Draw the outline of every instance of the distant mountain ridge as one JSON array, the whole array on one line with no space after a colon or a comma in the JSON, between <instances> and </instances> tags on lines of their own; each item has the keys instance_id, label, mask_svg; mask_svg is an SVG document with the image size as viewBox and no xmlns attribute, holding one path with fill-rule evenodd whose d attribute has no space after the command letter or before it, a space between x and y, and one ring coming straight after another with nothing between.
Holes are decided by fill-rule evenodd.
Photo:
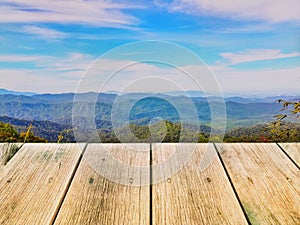
<instances>
[{"instance_id":1,"label":"distant mountain ridge","mask_svg":"<svg viewBox=\"0 0 300 225\"><path fill-rule=\"evenodd\" d=\"M35 100L46 101L51 101L51 100L59 102L67 101L69 102L73 101L75 96L79 99L81 98L86 101L90 99L96 99L107 98L107 96L114 98L118 96L125 96L129 98L140 98L149 96L153 95L156 96L181 97L188 97L200 101L213 101L217 99L220 101L221 97L207 96L202 92L198 91L189 91L185 92L181 91L166 92L158 93L119 93L115 91L110 91L103 93L92 92L78 93L65 93L53 94L49 93L45 94L40 94L32 92L21 92L10 90L4 89L0 89L0 95L8 95L21 96L34 97ZM224 101L228 102L229 101L240 103L273 103L280 99L292 101L296 101L299 100L300 96L287 96L281 95L279 96L273 96L258 98L259 97L252 98L254 97L241 97L237 96L229 97L225 97Z\"/></svg>"},{"instance_id":2,"label":"distant mountain ridge","mask_svg":"<svg viewBox=\"0 0 300 225\"><path fill-rule=\"evenodd\" d=\"M30 92L22 92L14 91L5 89L1 88L3 89L0 88L0 95L4 95L8 94L13 95L19 95L30 96L35 95L38 93Z\"/></svg>"},{"instance_id":3,"label":"distant mountain ridge","mask_svg":"<svg viewBox=\"0 0 300 225\"><path fill-rule=\"evenodd\" d=\"M78 94L73 93L53 94L37 94L30 96L10 94L0 94L0 116L5 116L22 120L37 121L48 121L69 127L72 123L73 115L74 98L78 103L85 102L86 112L91 112L95 114L95 121L97 129L108 129L112 126L111 117L113 108L117 106L118 118L121 122L125 120L123 113L127 111L129 106L135 104L130 110L128 121L133 124L144 125L150 123L152 119L157 117L175 123L180 121L180 117L172 105L172 102L181 106L188 114L191 109L191 100L197 111L199 120L202 125L209 125L211 120L210 106L214 104L221 107L223 99L216 97L203 97L171 96L165 94L131 93L120 95L104 93L87 92ZM276 96L265 98L251 98L233 97L225 98L225 103L227 114L227 125L229 129L242 126L246 126L264 123L274 120L274 116L279 113L282 106L276 100L280 99L291 100L299 100L299 96ZM86 121L90 118L86 118L81 114L82 118L76 126L81 127L85 127ZM118 105L114 103L118 100Z\"/></svg>"},{"instance_id":4,"label":"distant mountain ridge","mask_svg":"<svg viewBox=\"0 0 300 225\"><path fill-rule=\"evenodd\" d=\"M60 133L75 128L80 134L80 140L86 141L90 133L90 127L86 125L92 123L97 130L102 139L108 142L119 142L114 133L113 127L127 135L129 141L132 141L124 129L124 121L128 122L137 134L144 136L149 133L148 131L149 125L156 121L159 134L163 129L159 127L166 121L172 128L170 131L171 137L178 137L180 131L179 128L182 121L177 107L181 108L189 117L183 121L187 121L189 129L188 136L194 137L198 135L193 129L194 126L201 125L202 141L206 141L210 129L220 131L220 127L211 124L211 107L216 105L215 109L222 108L225 101L226 110L227 140L236 141L243 141L250 140L247 135L252 135L252 141L259 140L261 136L270 139L271 134L262 131L263 127L268 123L275 120L274 116L281 112L282 105L276 101L282 99L292 101L299 101L300 96L277 96L261 98L228 97L224 99L212 96L207 97L201 96L201 93L193 92L182 94L182 92L166 93L117 93L103 93L89 92L85 93L39 94L27 92L17 92L0 89L0 122L9 123L13 125L19 131L26 131L31 123L33 126L33 132L37 135L46 139L52 142L56 142ZM64 142L75 142L73 131L64 135ZM290 120L288 121L297 122L288 126L298 132L300 128L299 120ZM74 106L74 101L80 106L82 110L80 114L73 114ZM190 120L189 115L193 113L193 106L198 116L197 121ZM213 114L219 116L218 111ZM113 118L118 121L112 121ZM225 120L221 116L220 119ZM297 136L295 140L300 138Z\"/></svg>"}]
</instances>

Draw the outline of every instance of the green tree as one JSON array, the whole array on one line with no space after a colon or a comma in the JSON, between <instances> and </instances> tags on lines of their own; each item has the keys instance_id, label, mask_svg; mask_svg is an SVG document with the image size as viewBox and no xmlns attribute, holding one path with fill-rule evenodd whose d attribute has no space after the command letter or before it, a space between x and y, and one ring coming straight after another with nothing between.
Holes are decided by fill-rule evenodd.
<instances>
[{"instance_id":1,"label":"green tree","mask_svg":"<svg viewBox=\"0 0 300 225\"><path fill-rule=\"evenodd\" d=\"M19 137L19 135L17 131L11 125L7 123L4 123L0 122L0 142L14 142L18 141Z\"/></svg>"},{"instance_id":2,"label":"green tree","mask_svg":"<svg viewBox=\"0 0 300 225\"><path fill-rule=\"evenodd\" d=\"M35 134L31 131L32 125L29 126L26 132L22 132L19 134L13 126L7 123L4 123L0 122L0 142L47 142L47 140L46 139L33 135Z\"/></svg>"},{"instance_id":3,"label":"green tree","mask_svg":"<svg viewBox=\"0 0 300 225\"><path fill-rule=\"evenodd\" d=\"M291 101L281 100L281 99L277 101L280 103L282 103L282 107L281 111L290 111L288 112L292 115L295 115L298 119L300 116L300 101ZM287 117L289 116L285 113L280 113L275 116L277 119L277 121L281 121Z\"/></svg>"},{"instance_id":4,"label":"green tree","mask_svg":"<svg viewBox=\"0 0 300 225\"><path fill-rule=\"evenodd\" d=\"M275 116L276 120L275 121L270 123L266 128L266 130L270 130L271 136L272 141L299 141L298 138L298 131L290 126L290 124L285 121L284 120L289 117L295 117L295 119L298 119L300 115L300 101L291 101L281 100L281 99L277 102L282 104L282 107L281 112L283 112L276 115Z\"/></svg>"},{"instance_id":5,"label":"green tree","mask_svg":"<svg viewBox=\"0 0 300 225\"><path fill-rule=\"evenodd\" d=\"M31 132L21 132L20 134L19 141L27 142L38 143L44 143L49 142L45 139L34 135L34 133L30 131Z\"/></svg>"}]
</instances>

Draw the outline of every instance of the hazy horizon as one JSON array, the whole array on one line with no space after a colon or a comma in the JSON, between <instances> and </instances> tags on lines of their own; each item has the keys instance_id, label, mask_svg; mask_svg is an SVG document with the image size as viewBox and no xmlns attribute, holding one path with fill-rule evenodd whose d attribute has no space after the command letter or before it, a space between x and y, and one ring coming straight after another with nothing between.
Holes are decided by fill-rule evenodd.
<instances>
[{"instance_id":1,"label":"hazy horizon","mask_svg":"<svg viewBox=\"0 0 300 225\"><path fill-rule=\"evenodd\" d=\"M7 91L9 94L22 95L32 96L33 95L42 95L51 94L55 95L64 94L85 94L89 93L102 94L100 93L109 94L121 95L132 94L163 94L173 96L178 96L180 95L194 97L213 97L216 95L210 94L206 94L200 91L190 90L183 92L180 91L162 92L119 92L112 90L104 92L89 91L85 92L80 92L80 93L75 91L73 92L48 92L40 93L32 91L27 91L11 90L3 88L0 88L0 95L2 94L6 94ZM300 97L300 94L280 94L274 95L265 93L260 95L251 94L227 93L222 93L225 98L235 97L248 98L259 98L278 97Z\"/></svg>"},{"instance_id":2,"label":"hazy horizon","mask_svg":"<svg viewBox=\"0 0 300 225\"><path fill-rule=\"evenodd\" d=\"M187 75L192 74L205 88L212 84L207 84L206 77L213 77L221 92L227 95L252 96L299 95L300 79L300 59L299 30L300 26L299 1L293 0L286 2L280 0L254 1L239 1L173 0L169 1L153 0L142 0L137 2L114 0L110 1L94 0L89 1L79 0L75 2L65 0L53 1L49 0L39 1L31 1L3 0L0 4L0 21L1 25L0 48L0 71L1 81L0 86L6 89L42 93L76 92L84 75L89 80L81 91L98 91L105 92L112 90L131 92L167 92L179 90L200 90ZM172 51L168 48L140 42L148 40L156 41L165 45L172 44L178 46L178 51ZM198 63L178 53L182 49L200 58ZM96 61L102 60L101 66L93 69ZM140 81L148 77L155 77L155 80ZM173 63L160 61L163 57ZM130 48L130 43L136 43L136 47ZM124 48L121 52L114 54L119 48ZM174 84L179 85L179 89L174 89ZM115 78L111 80L106 80L107 76ZM207 87L206 94L210 93Z\"/></svg>"}]
</instances>

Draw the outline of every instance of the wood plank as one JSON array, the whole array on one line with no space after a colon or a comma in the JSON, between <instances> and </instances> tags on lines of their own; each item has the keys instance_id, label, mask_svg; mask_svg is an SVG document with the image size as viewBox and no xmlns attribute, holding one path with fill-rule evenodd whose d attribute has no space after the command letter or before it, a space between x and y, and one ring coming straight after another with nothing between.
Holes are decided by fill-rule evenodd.
<instances>
[{"instance_id":1,"label":"wood plank","mask_svg":"<svg viewBox=\"0 0 300 225\"><path fill-rule=\"evenodd\" d=\"M0 171L1 169L7 162L6 163L8 155L12 152L10 151L15 151L21 147L22 143L0 143Z\"/></svg>"},{"instance_id":2,"label":"wood plank","mask_svg":"<svg viewBox=\"0 0 300 225\"><path fill-rule=\"evenodd\" d=\"M176 149L178 144L155 144L153 147L153 163L166 164L161 169L160 176L165 176L164 182L153 185L153 224L166 224L164 225L175 224L203 225L212 224L248 224L236 197L220 161L212 144L180 144L184 147L178 151L190 151L196 146L194 154L188 164L173 176L169 178L170 172L176 172L176 165L182 161L182 158ZM203 171L199 170L203 157L209 150L212 157L214 157L211 164ZM168 159L172 158L172 154L174 157L170 164L163 162ZM155 177L160 174L153 172Z\"/></svg>"},{"instance_id":3,"label":"wood plank","mask_svg":"<svg viewBox=\"0 0 300 225\"><path fill-rule=\"evenodd\" d=\"M284 150L293 160L299 167L300 165L300 143L279 143L279 144Z\"/></svg>"},{"instance_id":4,"label":"wood plank","mask_svg":"<svg viewBox=\"0 0 300 225\"><path fill-rule=\"evenodd\" d=\"M139 186L142 184L149 183L149 160L150 156L149 149L149 144L89 144L86 150L80 165L77 171L69 191L59 213L55 224L97 224L101 225L105 224L114 225L138 224L140 225L149 224L150 219L149 214L149 186ZM135 170L130 166L136 166Z\"/></svg>"},{"instance_id":5,"label":"wood plank","mask_svg":"<svg viewBox=\"0 0 300 225\"><path fill-rule=\"evenodd\" d=\"M84 145L70 144L25 144L13 158L2 170L0 177L0 224L49 224L51 221L63 196L72 173L83 149Z\"/></svg>"},{"instance_id":6,"label":"wood plank","mask_svg":"<svg viewBox=\"0 0 300 225\"><path fill-rule=\"evenodd\" d=\"M280 149L275 143L260 144L250 143L223 144L218 146L222 158L245 210L252 224L300 224L300 172L297 168Z\"/></svg>"}]
</instances>

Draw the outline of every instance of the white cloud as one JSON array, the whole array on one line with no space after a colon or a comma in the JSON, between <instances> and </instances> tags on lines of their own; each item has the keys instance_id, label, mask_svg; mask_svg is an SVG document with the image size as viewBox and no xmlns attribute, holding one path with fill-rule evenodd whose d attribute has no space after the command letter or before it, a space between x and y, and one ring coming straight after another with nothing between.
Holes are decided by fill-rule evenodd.
<instances>
[{"instance_id":1,"label":"white cloud","mask_svg":"<svg viewBox=\"0 0 300 225\"><path fill-rule=\"evenodd\" d=\"M88 65L92 63L94 59L92 56L84 54L74 52L70 52L65 56L53 57L55 56L37 55L0 55L0 62L28 62L32 63L36 67L45 69L49 69L61 71L66 70L85 70L88 66Z\"/></svg>"},{"instance_id":2,"label":"white cloud","mask_svg":"<svg viewBox=\"0 0 300 225\"><path fill-rule=\"evenodd\" d=\"M55 56L37 55L0 55L0 62L29 63L26 67L26 63L24 66L26 68L39 70L52 71L54 75L56 72L71 71L82 71L86 70L89 65L95 60L92 56L74 52L70 52L65 56L61 56L53 57Z\"/></svg>"},{"instance_id":3,"label":"white cloud","mask_svg":"<svg viewBox=\"0 0 300 225\"><path fill-rule=\"evenodd\" d=\"M45 93L51 93L74 92L86 68L93 62L94 58L88 55L77 53L70 53L65 57L57 57L41 55L27 56L29 55L0 55L0 62L12 62L16 63L21 62L31 62L28 67L32 67L31 64L35 64L35 68L21 69L15 69L4 68L0 69L0 87L15 90L23 91L34 90L34 92Z\"/></svg>"},{"instance_id":4,"label":"white cloud","mask_svg":"<svg viewBox=\"0 0 300 225\"><path fill-rule=\"evenodd\" d=\"M220 54L222 58L229 62L231 64L236 64L246 62L256 61L265 60L281 59L284 58L295 57L300 56L299 52L288 53L286 54L281 52L281 50L273 49L252 49L250 50L249 50L237 53L232 53L228 52Z\"/></svg>"},{"instance_id":5,"label":"white cloud","mask_svg":"<svg viewBox=\"0 0 300 225\"><path fill-rule=\"evenodd\" d=\"M94 61L94 57L84 54L73 52L69 53L68 53L66 57L52 57L45 60L40 60L42 61L37 62L37 65L46 69L56 71L82 71L86 70L89 65Z\"/></svg>"},{"instance_id":6,"label":"white cloud","mask_svg":"<svg viewBox=\"0 0 300 225\"><path fill-rule=\"evenodd\" d=\"M162 0L156 0L155 2L159 5L167 8L171 11L177 11L201 15L211 15L225 17L229 17L233 19L243 19L258 20L262 20L274 23L278 22L295 21L300 21L300 1L298 0L232 0L228 1L220 0L173 0L170 4L166 3Z\"/></svg>"},{"instance_id":7,"label":"white cloud","mask_svg":"<svg viewBox=\"0 0 300 225\"><path fill-rule=\"evenodd\" d=\"M27 91L31 90L38 93L53 93L74 92L79 81L82 73L77 71L67 72L63 74L58 74L51 71L44 70L14 69L0 69L0 76L1 78L0 83L0 87L12 90Z\"/></svg>"},{"instance_id":8,"label":"white cloud","mask_svg":"<svg viewBox=\"0 0 300 225\"><path fill-rule=\"evenodd\" d=\"M163 67L153 64L137 63L133 61L121 61L106 59L100 64L92 68L86 73L86 70L93 61L93 57L77 53L71 53L65 58L46 57L39 61L33 61L40 66L45 66L44 68L36 69L0 69L0 87L15 90L37 92L50 92L54 93L69 92L75 92L79 83L82 85L78 92L97 91L108 91L113 90L127 92L145 92L150 91L154 92L186 90L199 90L199 86L187 74L193 75L199 83L200 87L205 93L210 94L216 90L216 84L211 83L211 74L207 73L204 65L192 65L180 67L181 70L167 67ZM215 83L218 83L222 91L226 94L235 93L235 95L257 95L300 94L300 67L281 69L239 70L225 66L215 65L209 67L214 73ZM81 80L83 74L87 79ZM112 74L109 80L105 79ZM18 56L21 60L23 56Z\"/></svg>"},{"instance_id":9,"label":"white cloud","mask_svg":"<svg viewBox=\"0 0 300 225\"><path fill-rule=\"evenodd\" d=\"M39 0L41 1L33 0L3 0L0 5L0 23L35 23L39 22L52 23L59 23L66 24L71 23L82 24L86 24L94 26L109 27L128 28L138 23L138 19L130 15L123 13L122 9L142 7L134 4L119 4L110 2L103 0L92 0L88 1L80 0L55 0L57 1L49 0Z\"/></svg>"},{"instance_id":10,"label":"white cloud","mask_svg":"<svg viewBox=\"0 0 300 225\"><path fill-rule=\"evenodd\" d=\"M48 39L62 39L68 37L68 34L63 32L58 31L51 29L38 27L38 26L29 25L24 27L24 31L25 33L37 35L43 38Z\"/></svg>"},{"instance_id":11,"label":"white cloud","mask_svg":"<svg viewBox=\"0 0 300 225\"><path fill-rule=\"evenodd\" d=\"M190 77L181 71L175 68L161 68L161 64L156 65L144 63L138 63L134 61L126 60L118 60L104 59L99 63L87 70L93 61L92 57L78 53L70 53L67 58L59 58L39 56L41 57L9 56L14 62L17 59L25 61L31 61L40 69L0 69L1 86L8 89L25 91L44 92L54 92L56 93L70 91L75 91L77 86L83 75L85 79L81 81L81 88L77 91L81 92L96 91L100 90L105 91L115 90L126 92L148 92L146 91L158 92L178 90L191 90L199 88ZM1 58L8 60L8 56L2 56ZM186 71L190 71L190 68L182 68ZM108 76L111 79L107 80Z\"/></svg>"},{"instance_id":12,"label":"white cloud","mask_svg":"<svg viewBox=\"0 0 300 225\"><path fill-rule=\"evenodd\" d=\"M0 55L0 62L30 62L35 61L40 59L40 56L36 56L20 55Z\"/></svg>"},{"instance_id":13,"label":"white cloud","mask_svg":"<svg viewBox=\"0 0 300 225\"><path fill-rule=\"evenodd\" d=\"M238 27L227 27L223 29L217 30L215 31L218 33L230 33L247 33L260 32L264 32L272 30L272 26L269 24L256 24L254 25L246 25Z\"/></svg>"},{"instance_id":14,"label":"white cloud","mask_svg":"<svg viewBox=\"0 0 300 225\"><path fill-rule=\"evenodd\" d=\"M57 57L41 55L27 56L29 55L0 55L0 62L12 62L16 63L21 62L30 62L30 63L27 69L18 69L0 68L0 87L14 90L25 91L32 90L39 93L51 93L74 92L84 72L93 61L95 59L89 55L85 55L80 53L72 52L63 57ZM29 68L33 65L34 63L34 68Z\"/></svg>"},{"instance_id":15,"label":"white cloud","mask_svg":"<svg viewBox=\"0 0 300 225\"><path fill-rule=\"evenodd\" d=\"M233 93L236 95L259 96L276 95L300 95L300 67L289 68L285 69L273 69L265 70L267 69L255 70L238 70L226 67L220 66L212 67L212 68L220 85L222 88L223 92L228 94Z\"/></svg>"},{"instance_id":16,"label":"white cloud","mask_svg":"<svg viewBox=\"0 0 300 225\"><path fill-rule=\"evenodd\" d=\"M116 77L108 82L104 90L119 90L126 87L125 92L141 92L150 91L157 92L161 91L196 90L204 91L207 95L218 94L219 90L226 94L234 93L237 95L260 96L287 94L291 94L299 95L300 79L300 67L281 69L262 69L240 70L224 66L208 66L213 71L213 75L207 71L204 65L192 65L180 67L181 71L173 68L160 68L154 65L140 64L136 64L118 73ZM95 74L93 85L99 88L102 84L99 80L99 74ZM192 80L187 74L193 75ZM148 79L141 79L141 77L148 77ZM194 83L196 79L198 84ZM107 67L108 71L110 62ZM220 90L216 86L219 85Z\"/></svg>"}]
</instances>

